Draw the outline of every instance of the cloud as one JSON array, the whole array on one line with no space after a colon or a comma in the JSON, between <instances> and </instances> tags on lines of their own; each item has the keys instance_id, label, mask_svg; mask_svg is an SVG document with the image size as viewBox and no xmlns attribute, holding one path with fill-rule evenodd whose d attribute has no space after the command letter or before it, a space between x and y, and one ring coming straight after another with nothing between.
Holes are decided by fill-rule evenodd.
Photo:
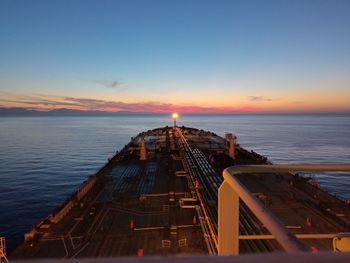
<instances>
[{"instance_id":1,"label":"cloud","mask_svg":"<svg viewBox=\"0 0 350 263\"><path fill-rule=\"evenodd\" d=\"M178 111L178 112L199 113L218 113L256 111L260 109L252 107L210 107L194 105L177 105L169 103L149 101L143 102L129 102L106 100L63 96L41 95L36 95L24 95L18 96L14 95L4 98L0 98L0 107L20 107L37 110L67 109L84 110L90 110L114 112L122 111L137 112L147 112L164 113Z\"/></svg>"},{"instance_id":2,"label":"cloud","mask_svg":"<svg viewBox=\"0 0 350 263\"><path fill-rule=\"evenodd\" d=\"M109 88L116 89L120 89L124 87L125 83L122 82L118 80L106 81L108 80L90 80L91 82L96 83L104 87Z\"/></svg>"},{"instance_id":3,"label":"cloud","mask_svg":"<svg viewBox=\"0 0 350 263\"><path fill-rule=\"evenodd\" d=\"M274 99L263 97L265 96L248 96L248 99L251 101L258 102L267 101L271 101Z\"/></svg>"}]
</instances>

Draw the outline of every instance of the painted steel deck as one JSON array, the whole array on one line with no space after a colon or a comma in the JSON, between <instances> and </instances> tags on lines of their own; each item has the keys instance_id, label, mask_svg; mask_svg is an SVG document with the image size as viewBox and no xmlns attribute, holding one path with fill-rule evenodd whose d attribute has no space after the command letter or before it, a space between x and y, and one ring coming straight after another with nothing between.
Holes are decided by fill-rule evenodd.
<instances>
[{"instance_id":1,"label":"painted steel deck","mask_svg":"<svg viewBox=\"0 0 350 263\"><path fill-rule=\"evenodd\" d=\"M255 152L249 152L237 145L235 161L227 156L227 140L213 133L186 127L177 128L165 127L144 132L135 137L96 174L88 179L65 203L25 235L25 239L12 253L9 258L74 258L149 255L174 255L217 254L217 243L218 189L222 182L222 170L228 166L236 164L265 164L269 161ZM350 230L350 206L344 201L338 199L309 182L306 178L287 173L271 175L239 175L240 180L252 192L292 231L297 234L314 233L333 234ZM240 209L240 233L245 235L270 234L242 203ZM264 240L240 240L240 253L268 252L281 250L280 246L272 239ZM332 250L331 238L324 239L304 239L307 245L318 250ZM140 147L143 136L147 151L147 160L140 161Z\"/></svg>"}]
</instances>

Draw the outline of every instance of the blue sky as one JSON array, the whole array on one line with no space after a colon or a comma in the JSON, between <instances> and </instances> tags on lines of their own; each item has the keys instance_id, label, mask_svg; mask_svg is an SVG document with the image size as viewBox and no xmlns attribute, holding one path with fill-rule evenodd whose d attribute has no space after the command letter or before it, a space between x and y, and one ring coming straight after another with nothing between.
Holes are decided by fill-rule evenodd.
<instances>
[{"instance_id":1,"label":"blue sky","mask_svg":"<svg viewBox=\"0 0 350 263\"><path fill-rule=\"evenodd\" d=\"M31 108L61 107L60 102L68 102L69 98L80 99L82 109L118 110L122 105L153 105L157 111L164 106L164 111L175 108L181 111L182 107L224 111L228 110L279 111L350 111L350 1L331 0L327 1L306 0L302 1L168 1L16 1L1 0L0 8L0 106L21 106ZM86 103L86 99L109 103L108 109L98 103ZM54 103L46 106L40 101L44 98Z\"/></svg>"}]
</instances>

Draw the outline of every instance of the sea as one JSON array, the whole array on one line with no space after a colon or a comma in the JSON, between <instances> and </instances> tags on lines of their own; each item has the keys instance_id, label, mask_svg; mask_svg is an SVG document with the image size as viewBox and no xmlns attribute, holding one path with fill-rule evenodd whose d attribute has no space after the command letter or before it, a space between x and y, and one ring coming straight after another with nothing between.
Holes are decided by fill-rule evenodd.
<instances>
[{"instance_id":1,"label":"sea","mask_svg":"<svg viewBox=\"0 0 350 263\"><path fill-rule=\"evenodd\" d=\"M70 196L86 178L98 171L104 164L134 136L143 131L173 124L170 115L158 115L143 114L103 117L0 117L0 236L5 236L9 253L23 238L23 235L35 224L39 222ZM237 136L239 144L246 149L254 151L267 157L274 163L350 163L350 114L313 114L302 115L284 114L274 115L270 114L212 115L181 115L178 120L178 124L215 132L216 134L224 136L225 132L232 132ZM315 175L321 187L343 199L350 199L350 173L320 173Z\"/></svg>"}]
</instances>

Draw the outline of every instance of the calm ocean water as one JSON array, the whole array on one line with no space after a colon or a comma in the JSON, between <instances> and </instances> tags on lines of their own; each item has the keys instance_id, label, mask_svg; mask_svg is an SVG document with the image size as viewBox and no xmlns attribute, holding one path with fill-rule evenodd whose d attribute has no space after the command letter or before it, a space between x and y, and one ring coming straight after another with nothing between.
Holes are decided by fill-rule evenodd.
<instances>
[{"instance_id":1,"label":"calm ocean water","mask_svg":"<svg viewBox=\"0 0 350 263\"><path fill-rule=\"evenodd\" d=\"M161 115L148 115L144 116L96 117L28 117L0 118L0 236L6 236L8 248L12 248L22 239L23 235L34 224L38 222L64 201L87 177L97 171L115 152L129 142L130 137L142 131L172 124L170 117ZM350 162L350 115L223 115L190 115L180 117L179 124L209 130L221 135L227 132L234 132L238 137L238 142L244 147L266 156L275 163L305 163ZM350 198L350 175L345 173L317 174L321 186L331 192L345 198Z\"/></svg>"}]
</instances>

